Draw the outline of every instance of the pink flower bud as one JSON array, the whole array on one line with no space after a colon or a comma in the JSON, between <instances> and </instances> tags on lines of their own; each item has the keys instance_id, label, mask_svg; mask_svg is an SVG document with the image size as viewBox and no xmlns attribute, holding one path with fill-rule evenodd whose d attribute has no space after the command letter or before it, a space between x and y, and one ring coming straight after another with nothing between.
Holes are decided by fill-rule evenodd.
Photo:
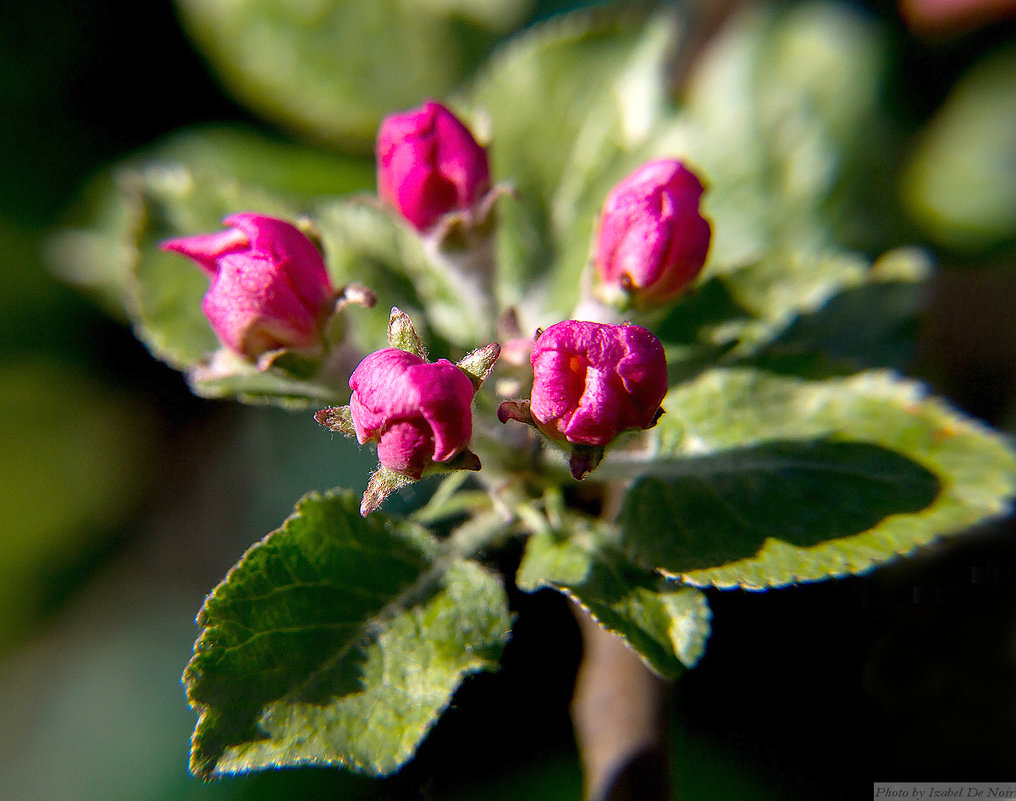
<instances>
[{"instance_id":1,"label":"pink flower bud","mask_svg":"<svg viewBox=\"0 0 1016 801\"><path fill-rule=\"evenodd\" d=\"M448 212L471 209L490 187L490 174L486 152L475 140L470 132L447 108L433 101L428 101L418 109L389 116L381 123L376 147L379 196L394 207L418 230L423 231L431 227Z\"/></svg>"},{"instance_id":2,"label":"pink flower bud","mask_svg":"<svg viewBox=\"0 0 1016 801\"><path fill-rule=\"evenodd\" d=\"M447 462L467 448L472 432L471 402L474 394L474 385L461 369L444 358L430 364L415 354L395 348L386 348L368 355L358 366L350 377L350 412L358 442L377 441L380 463L392 471L418 480L431 462Z\"/></svg>"},{"instance_id":3,"label":"pink flower bud","mask_svg":"<svg viewBox=\"0 0 1016 801\"><path fill-rule=\"evenodd\" d=\"M197 262L211 277L211 283L202 303L202 308L222 344L231 350L252 360L271 350L312 348L321 342L323 324L331 311L336 294L331 284L321 255L310 240L291 224L275 218L252 213L238 213L224 219L227 231L168 240L161 244L162 249L183 254Z\"/></svg>"},{"instance_id":4,"label":"pink flower bud","mask_svg":"<svg viewBox=\"0 0 1016 801\"><path fill-rule=\"evenodd\" d=\"M704 189L698 178L680 162L672 159L659 159L644 164L616 185L606 198L601 214L595 246L594 261L604 283L618 287L631 295L636 305L646 307L663 305L677 297L700 273L708 252L711 233L710 224L700 215L699 202Z\"/></svg>"},{"instance_id":5,"label":"pink flower bud","mask_svg":"<svg viewBox=\"0 0 1016 801\"><path fill-rule=\"evenodd\" d=\"M578 445L605 446L619 433L628 429L645 429L654 425L660 413L660 405L668 389L666 362L662 345L652 333L641 326L630 324L616 325L570 320L558 323L545 330L537 339L531 357L534 376L530 412L537 427L550 437Z\"/></svg>"}]
</instances>

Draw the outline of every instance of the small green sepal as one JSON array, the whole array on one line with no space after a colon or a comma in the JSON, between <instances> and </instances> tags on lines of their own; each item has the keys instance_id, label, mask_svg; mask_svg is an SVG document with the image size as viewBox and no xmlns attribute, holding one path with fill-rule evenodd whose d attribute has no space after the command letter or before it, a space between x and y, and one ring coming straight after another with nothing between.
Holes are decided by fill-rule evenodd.
<instances>
[{"instance_id":1,"label":"small green sepal","mask_svg":"<svg viewBox=\"0 0 1016 801\"><path fill-rule=\"evenodd\" d=\"M424 360L428 360L427 352L408 315L397 307L392 307L387 333L389 346L395 348L415 354Z\"/></svg>"},{"instance_id":2,"label":"small green sepal","mask_svg":"<svg viewBox=\"0 0 1016 801\"><path fill-rule=\"evenodd\" d=\"M475 350L469 353L455 364L470 378L474 388L474 393L479 390L483 383L489 375L500 355L501 347L499 343L491 343L484 347Z\"/></svg>"},{"instance_id":3,"label":"small green sepal","mask_svg":"<svg viewBox=\"0 0 1016 801\"><path fill-rule=\"evenodd\" d=\"M340 433L346 436L355 436L355 428L352 418L350 408L347 404L346 406L328 407L315 412L314 417L316 422L334 432Z\"/></svg>"}]
</instances>

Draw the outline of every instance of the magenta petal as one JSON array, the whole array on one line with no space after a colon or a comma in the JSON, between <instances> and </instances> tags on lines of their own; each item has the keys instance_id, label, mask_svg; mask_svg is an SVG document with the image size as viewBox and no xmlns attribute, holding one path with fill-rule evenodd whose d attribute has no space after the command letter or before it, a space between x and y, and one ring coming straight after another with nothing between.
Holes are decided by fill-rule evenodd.
<instances>
[{"instance_id":1,"label":"magenta petal","mask_svg":"<svg viewBox=\"0 0 1016 801\"><path fill-rule=\"evenodd\" d=\"M179 253L192 259L208 273L213 276L218 272L217 259L229 253L240 251L249 245L248 239L241 230L227 230L219 232L165 240L159 245L162 250Z\"/></svg>"},{"instance_id":2,"label":"magenta petal","mask_svg":"<svg viewBox=\"0 0 1016 801\"><path fill-rule=\"evenodd\" d=\"M586 372L585 390L577 406L563 430L570 443L604 446L613 439L618 430L616 425L620 405L618 395L610 381L610 377L599 370L591 368Z\"/></svg>"},{"instance_id":3,"label":"magenta petal","mask_svg":"<svg viewBox=\"0 0 1016 801\"><path fill-rule=\"evenodd\" d=\"M562 352L554 350L542 350L533 362L534 376L534 385L540 388L538 394L534 393L530 412L539 420L546 421L567 416L577 405L582 394L585 370L571 370L572 352Z\"/></svg>"},{"instance_id":4,"label":"magenta petal","mask_svg":"<svg viewBox=\"0 0 1016 801\"><path fill-rule=\"evenodd\" d=\"M665 352L659 340L647 330L639 326L630 325L621 327L626 353L617 363L617 375L628 399L624 412L619 421L623 427L649 427L668 390Z\"/></svg>"},{"instance_id":5,"label":"magenta petal","mask_svg":"<svg viewBox=\"0 0 1016 801\"><path fill-rule=\"evenodd\" d=\"M434 440L428 427L417 422L405 421L395 423L381 435L378 444L378 454L380 463L392 471L417 479L421 478L424 467L429 463L434 452Z\"/></svg>"},{"instance_id":6,"label":"magenta petal","mask_svg":"<svg viewBox=\"0 0 1016 801\"><path fill-rule=\"evenodd\" d=\"M471 403L474 392L473 384L462 371L449 361L442 359L435 363L418 367L412 372L426 383L420 387L421 415L427 421L434 435L434 461L443 462L453 457L463 450L470 440L472 431L472 420Z\"/></svg>"}]
</instances>

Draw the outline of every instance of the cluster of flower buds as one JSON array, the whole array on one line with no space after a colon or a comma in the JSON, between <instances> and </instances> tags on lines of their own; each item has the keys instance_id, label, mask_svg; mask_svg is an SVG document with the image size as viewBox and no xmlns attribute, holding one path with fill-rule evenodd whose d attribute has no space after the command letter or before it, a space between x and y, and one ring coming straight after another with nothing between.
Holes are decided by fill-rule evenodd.
<instances>
[{"instance_id":1,"label":"cluster of flower buds","mask_svg":"<svg viewBox=\"0 0 1016 801\"><path fill-rule=\"evenodd\" d=\"M430 362L407 314L393 308L388 329L389 346L366 356L349 376L350 404L321 410L315 416L319 423L365 443L376 442L380 468L371 478L361 511L369 514L393 489L432 473L481 467L471 450L473 397L501 354L498 343L474 351L456 364L444 359ZM576 479L583 478L600 463L605 448L623 432L649 429L659 420L668 386L664 349L653 333L638 325L566 320L537 333L534 341L509 337L506 355L520 366L528 359L533 378L530 399L501 403L497 418L525 422L570 450L570 470ZM294 351L317 352L326 347L325 328L344 296L333 288L322 256L315 244L290 222L244 212L225 219L226 231L169 240L161 247L193 258L212 278L202 308L224 347L267 370L273 353ZM709 249L710 227L699 211L702 183L682 162L663 158L647 163L620 182L605 199L593 248L601 297L624 308L648 309L673 302L701 272ZM378 191L381 198L425 238L452 218L475 222L492 185L486 151L449 109L430 100L420 108L385 118L377 140Z\"/></svg>"}]
</instances>

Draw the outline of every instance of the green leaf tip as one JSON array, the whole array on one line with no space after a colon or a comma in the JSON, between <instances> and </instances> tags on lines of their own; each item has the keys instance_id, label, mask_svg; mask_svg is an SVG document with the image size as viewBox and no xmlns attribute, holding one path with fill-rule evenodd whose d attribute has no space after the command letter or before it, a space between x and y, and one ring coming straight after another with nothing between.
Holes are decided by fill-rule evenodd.
<instances>
[{"instance_id":1,"label":"green leaf tip","mask_svg":"<svg viewBox=\"0 0 1016 801\"><path fill-rule=\"evenodd\" d=\"M340 407L329 407L315 412L314 419L320 425L332 431L340 433L346 436L356 436L349 405Z\"/></svg>"},{"instance_id":2,"label":"green leaf tip","mask_svg":"<svg viewBox=\"0 0 1016 801\"><path fill-rule=\"evenodd\" d=\"M378 509L389 495L419 480L393 471L381 465L371 476L361 501L360 512L362 516L366 517ZM465 471L479 471L482 467L479 457L467 448L446 462L433 462L424 469L422 477L446 474L450 472Z\"/></svg>"},{"instance_id":3,"label":"green leaf tip","mask_svg":"<svg viewBox=\"0 0 1016 801\"><path fill-rule=\"evenodd\" d=\"M207 599L197 619L202 630L183 678L189 701L200 716L192 739L191 770L201 778L256 769L307 764L341 765L373 775L391 774L410 758L466 674L492 668L507 638L510 624L504 590L497 576L473 561L442 555L441 544L416 525L378 515L363 520L352 492L307 495L282 527L251 548Z\"/></svg>"},{"instance_id":4,"label":"green leaf tip","mask_svg":"<svg viewBox=\"0 0 1016 801\"><path fill-rule=\"evenodd\" d=\"M389 346L415 354L426 361L428 359L427 352L408 315L397 307L392 307L387 332Z\"/></svg>"},{"instance_id":5,"label":"green leaf tip","mask_svg":"<svg viewBox=\"0 0 1016 801\"><path fill-rule=\"evenodd\" d=\"M413 478L394 472L383 466L380 467L371 475L361 501L359 510L362 517L366 517L378 509L387 497L395 491L416 482Z\"/></svg>"},{"instance_id":6,"label":"green leaf tip","mask_svg":"<svg viewBox=\"0 0 1016 801\"><path fill-rule=\"evenodd\" d=\"M474 393L479 390L483 383L489 375L500 355L501 347L499 343L492 343L472 351L455 364L470 378L474 388Z\"/></svg>"}]
</instances>

